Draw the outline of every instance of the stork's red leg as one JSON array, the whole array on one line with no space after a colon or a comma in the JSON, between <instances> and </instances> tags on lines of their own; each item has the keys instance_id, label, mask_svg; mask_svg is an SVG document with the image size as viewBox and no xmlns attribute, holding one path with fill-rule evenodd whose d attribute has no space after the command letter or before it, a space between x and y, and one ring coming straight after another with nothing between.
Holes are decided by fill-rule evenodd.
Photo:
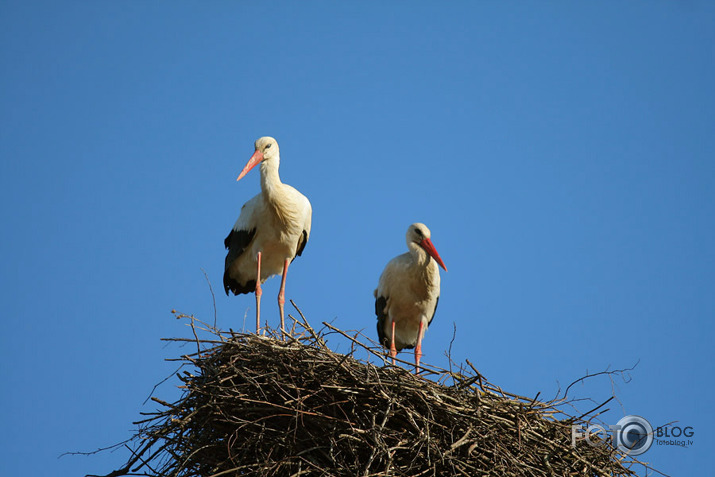
<instances>
[{"instance_id":1,"label":"stork's red leg","mask_svg":"<svg viewBox=\"0 0 715 477\"><path fill-rule=\"evenodd\" d=\"M392 329L390 345L390 355L392 358L392 364L395 365L395 359L397 352L395 344L395 323L393 319L392 324Z\"/></svg>"},{"instance_id":2,"label":"stork's red leg","mask_svg":"<svg viewBox=\"0 0 715 477\"><path fill-rule=\"evenodd\" d=\"M424 321L420 320L417 344L415 348L415 374L419 373L419 368L420 360L422 356L421 348L421 344L423 336L423 322Z\"/></svg>"},{"instance_id":3,"label":"stork's red leg","mask_svg":"<svg viewBox=\"0 0 715 477\"><path fill-rule=\"evenodd\" d=\"M285 328L284 315L285 293L285 285L288 267L290 262L287 258L284 263L284 267L282 276L282 280L280 290L278 297L278 301L280 313L281 330L283 339L285 339Z\"/></svg>"},{"instance_id":4,"label":"stork's red leg","mask_svg":"<svg viewBox=\"0 0 715 477\"><path fill-rule=\"evenodd\" d=\"M260 335L260 304L262 292L261 287L260 273L261 267L261 254L260 250L257 254L257 268L256 287L255 291L256 301L256 333Z\"/></svg>"}]
</instances>

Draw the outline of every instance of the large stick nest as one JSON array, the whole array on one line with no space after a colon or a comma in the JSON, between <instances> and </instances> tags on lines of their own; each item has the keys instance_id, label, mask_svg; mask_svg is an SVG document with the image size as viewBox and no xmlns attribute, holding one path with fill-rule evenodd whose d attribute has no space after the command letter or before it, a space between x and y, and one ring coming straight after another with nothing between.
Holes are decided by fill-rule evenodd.
<instances>
[{"instance_id":1,"label":"large stick nest","mask_svg":"<svg viewBox=\"0 0 715 477\"><path fill-rule=\"evenodd\" d=\"M626 458L607 441L596 447L581 443L574 448L571 441L571 424L586 421L566 415L555 400L547 403L506 393L488 382L473 368L456 372L426 366L418 376L409 368L387 365L379 348L368 346L329 325L317 333L304 320L286 342L269 329L269 337L246 333L221 333L209 326L210 339L198 339L196 320L188 316L195 339L185 340L195 351L180 358L191 370L180 373L184 395L173 404L154 398L163 408L137 423L140 431L130 440L132 456L124 467L108 475L189 476L296 476L300 475L413 476L463 475L468 476L627 476L636 474L630 468L635 461ZM353 344L349 354L338 354L326 346L325 336L338 332ZM379 366L354 358L355 349L364 349L379 359Z\"/></svg>"}]
</instances>

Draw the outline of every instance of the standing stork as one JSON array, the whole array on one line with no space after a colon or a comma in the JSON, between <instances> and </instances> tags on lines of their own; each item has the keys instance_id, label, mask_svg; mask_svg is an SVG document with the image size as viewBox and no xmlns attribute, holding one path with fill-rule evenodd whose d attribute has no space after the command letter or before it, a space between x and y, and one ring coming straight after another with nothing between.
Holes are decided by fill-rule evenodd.
<instances>
[{"instance_id":1,"label":"standing stork","mask_svg":"<svg viewBox=\"0 0 715 477\"><path fill-rule=\"evenodd\" d=\"M310 235L312 210L309 200L294 188L281 182L278 171L280 161L278 144L273 137L261 137L255 143L255 151L236 180L243 178L252 169L260 163L261 192L244 204L237 220L224 242L228 251L225 261L225 270L223 279L226 295L231 291L236 295L255 291L256 301L256 332L260 333L260 316L261 284L270 277L282 273L282 280L278 299L282 332L285 333L284 309L286 276L289 264L302 253Z\"/></svg>"},{"instance_id":2,"label":"standing stork","mask_svg":"<svg viewBox=\"0 0 715 477\"><path fill-rule=\"evenodd\" d=\"M422 339L435 314L440 294L440 278L438 265L447 271L446 267L431 241L431 232L423 223L414 223L407 229L406 238L408 252L398 256L389 261L380 277L377 289L374 291L377 320L377 330L380 343L389 348L393 363L398 350L414 348L416 372L419 372Z\"/></svg>"}]
</instances>

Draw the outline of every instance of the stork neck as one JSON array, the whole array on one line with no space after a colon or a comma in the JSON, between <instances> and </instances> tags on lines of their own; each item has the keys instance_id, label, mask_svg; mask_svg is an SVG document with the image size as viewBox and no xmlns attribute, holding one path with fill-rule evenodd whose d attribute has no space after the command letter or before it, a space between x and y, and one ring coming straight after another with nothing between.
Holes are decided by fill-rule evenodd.
<instances>
[{"instance_id":1,"label":"stork neck","mask_svg":"<svg viewBox=\"0 0 715 477\"><path fill-rule=\"evenodd\" d=\"M261 163L260 167L261 183L261 187L263 194L270 198L274 197L278 192L278 190L282 184L279 174L279 162L278 158L272 158Z\"/></svg>"},{"instance_id":2,"label":"stork neck","mask_svg":"<svg viewBox=\"0 0 715 477\"><path fill-rule=\"evenodd\" d=\"M407 244L414 263L416 267L422 268L426 267L430 263L431 258L423 248L415 243L414 242Z\"/></svg>"}]
</instances>

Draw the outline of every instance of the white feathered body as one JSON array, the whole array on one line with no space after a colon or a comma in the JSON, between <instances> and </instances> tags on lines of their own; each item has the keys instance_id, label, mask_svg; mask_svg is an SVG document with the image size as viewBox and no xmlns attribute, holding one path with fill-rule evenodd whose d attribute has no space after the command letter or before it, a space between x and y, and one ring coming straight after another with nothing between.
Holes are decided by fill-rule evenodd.
<instances>
[{"instance_id":1,"label":"white feathered body","mask_svg":"<svg viewBox=\"0 0 715 477\"><path fill-rule=\"evenodd\" d=\"M279 160L276 155L274 159L261 163L261 192L244 204L240 214L225 242L228 252L225 265L224 284L227 294L230 289L234 294L254 292L257 269L257 254L261 251L261 283L272 276L282 273L285 260L291 261L302 252L308 240L311 228L312 208L308 199L293 187L281 182L278 173Z\"/></svg>"},{"instance_id":2,"label":"white feathered body","mask_svg":"<svg viewBox=\"0 0 715 477\"><path fill-rule=\"evenodd\" d=\"M257 253L262 251L261 274L261 282L274 275L281 274L286 259L293 260L297 254L299 243L305 230L307 240L310 233L312 210L309 200L290 185L282 184L284 190L282 200L276 202L266 199L263 193L257 194L242 207L241 213L234 226L234 230L256 230L255 235L249 246L229 268L229 273L233 276L243 276L255 278Z\"/></svg>"},{"instance_id":3,"label":"white feathered body","mask_svg":"<svg viewBox=\"0 0 715 477\"><path fill-rule=\"evenodd\" d=\"M423 332L426 331L434 316L440 293L440 277L437 263L420 249L416 248L411 251L393 258L386 266L378 282L378 287L374 292L376 303L378 318L378 333L382 342L386 339L388 343L392 335L392 321L395 321L395 346L398 351L404 348L412 348L417 344L420 321L423 325ZM384 298L384 308L380 301L380 297ZM380 310L384 316L380 320Z\"/></svg>"}]
</instances>

